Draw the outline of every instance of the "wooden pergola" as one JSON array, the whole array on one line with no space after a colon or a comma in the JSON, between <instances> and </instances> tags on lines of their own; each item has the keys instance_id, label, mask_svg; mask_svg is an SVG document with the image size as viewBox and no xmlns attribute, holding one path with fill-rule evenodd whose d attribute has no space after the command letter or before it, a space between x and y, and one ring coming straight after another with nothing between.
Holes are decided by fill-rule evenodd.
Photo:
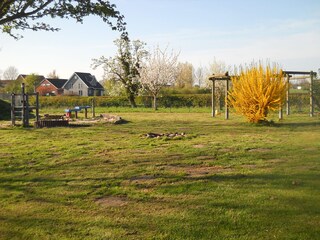
<instances>
[{"instance_id":1,"label":"wooden pergola","mask_svg":"<svg viewBox=\"0 0 320 240\"><path fill-rule=\"evenodd\" d=\"M310 95L310 117L314 117L314 110L313 81L314 77L317 75L316 72L310 71L311 72L299 71L283 71L285 75L288 85L286 96L286 111L287 115L290 115L290 111L289 90L289 85L290 77L292 77L292 75L309 75L310 77L310 91L309 89ZM212 74L208 79L213 82L212 83L212 117L215 117L215 104L216 106L215 97L215 81L226 81L225 94L225 119L229 119L229 108L227 98L228 100L229 82L231 79L231 75L230 77L227 71L224 75L218 75ZM280 108L279 113L279 119L283 119L283 112L282 108Z\"/></svg>"},{"instance_id":2,"label":"wooden pergola","mask_svg":"<svg viewBox=\"0 0 320 240\"><path fill-rule=\"evenodd\" d=\"M227 71L224 75L218 75L212 74L209 78L210 81L212 81L212 117L215 117L215 104L216 106L215 97L215 81L226 81L225 94L225 119L229 119L229 113L228 100L227 102L228 96L229 86L229 82L231 79L231 75L230 77Z\"/></svg>"},{"instance_id":3,"label":"wooden pergola","mask_svg":"<svg viewBox=\"0 0 320 240\"><path fill-rule=\"evenodd\" d=\"M290 115L290 110L289 91L289 85L290 77L292 77L292 75L309 75L310 77L310 87L309 91L310 95L310 117L313 117L314 115L314 100L313 91L314 93L313 86L313 78L317 76L316 72L310 71L311 72L299 71L283 71L285 75L287 82L288 86L286 96L286 114L289 115ZM280 109L279 114L279 119L281 119L283 118L283 114L282 109Z\"/></svg>"}]
</instances>

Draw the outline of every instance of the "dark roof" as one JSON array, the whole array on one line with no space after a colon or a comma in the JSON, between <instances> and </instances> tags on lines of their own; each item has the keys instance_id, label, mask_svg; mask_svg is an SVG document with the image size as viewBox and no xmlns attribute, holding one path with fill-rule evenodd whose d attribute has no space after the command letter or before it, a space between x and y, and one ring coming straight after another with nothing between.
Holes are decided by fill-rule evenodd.
<instances>
[{"instance_id":1,"label":"dark roof","mask_svg":"<svg viewBox=\"0 0 320 240\"><path fill-rule=\"evenodd\" d=\"M69 80L65 79L60 79L46 78L46 80L47 80L57 88L62 88L64 84Z\"/></svg>"},{"instance_id":2,"label":"dark roof","mask_svg":"<svg viewBox=\"0 0 320 240\"><path fill-rule=\"evenodd\" d=\"M94 76L89 73L77 72L74 73L77 74L88 87L96 89L103 89L103 86L96 80L95 76Z\"/></svg>"}]
</instances>

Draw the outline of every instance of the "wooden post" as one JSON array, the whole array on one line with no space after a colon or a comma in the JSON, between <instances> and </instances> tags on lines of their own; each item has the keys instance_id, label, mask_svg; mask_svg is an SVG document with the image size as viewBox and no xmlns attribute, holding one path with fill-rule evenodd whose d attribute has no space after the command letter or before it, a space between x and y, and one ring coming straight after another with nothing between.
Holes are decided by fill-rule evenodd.
<instances>
[{"instance_id":1,"label":"wooden post","mask_svg":"<svg viewBox=\"0 0 320 240\"><path fill-rule=\"evenodd\" d=\"M87 108L85 108L85 119L87 119Z\"/></svg>"},{"instance_id":2,"label":"wooden post","mask_svg":"<svg viewBox=\"0 0 320 240\"><path fill-rule=\"evenodd\" d=\"M95 100L93 97L91 101L92 109L92 118L95 118Z\"/></svg>"},{"instance_id":3,"label":"wooden post","mask_svg":"<svg viewBox=\"0 0 320 240\"><path fill-rule=\"evenodd\" d=\"M39 94L37 91L36 96L36 122L39 122L40 118L39 113Z\"/></svg>"},{"instance_id":4,"label":"wooden post","mask_svg":"<svg viewBox=\"0 0 320 240\"><path fill-rule=\"evenodd\" d=\"M280 106L279 113L279 120L282 120L283 118L283 113L282 106Z\"/></svg>"},{"instance_id":5,"label":"wooden post","mask_svg":"<svg viewBox=\"0 0 320 240\"><path fill-rule=\"evenodd\" d=\"M11 95L11 120L12 126L15 126L15 95L13 92Z\"/></svg>"},{"instance_id":6,"label":"wooden post","mask_svg":"<svg viewBox=\"0 0 320 240\"><path fill-rule=\"evenodd\" d=\"M228 80L224 80L226 81L225 96L225 119L228 120L229 118L229 114L228 99L229 84L229 80L227 79Z\"/></svg>"},{"instance_id":7,"label":"wooden post","mask_svg":"<svg viewBox=\"0 0 320 240\"><path fill-rule=\"evenodd\" d=\"M22 115L21 113L23 127L26 127L26 108L25 101L26 103L25 98L25 84L23 83L21 84L21 88L22 104Z\"/></svg>"},{"instance_id":8,"label":"wooden post","mask_svg":"<svg viewBox=\"0 0 320 240\"><path fill-rule=\"evenodd\" d=\"M215 103L216 105L215 100L215 80L212 80L212 117L215 117Z\"/></svg>"},{"instance_id":9,"label":"wooden post","mask_svg":"<svg viewBox=\"0 0 320 240\"><path fill-rule=\"evenodd\" d=\"M29 95L27 94L25 94L25 127L29 127Z\"/></svg>"},{"instance_id":10,"label":"wooden post","mask_svg":"<svg viewBox=\"0 0 320 240\"><path fill-rule=\"evenodd\" d=\"M313 76L314 74L312 70L310 73L310 117L313 117L314 115L314 107L313 92Z\"/></svg>"},{"instance_id":11,"label":"wooden post","mask_svg":"<svg viewBox=\"0 0 320 240\"><path fill-rule=\"evenodd\" d=\"M287 74L287 85L286 100L286 114L289 115L290 115L290 108L289 95L289 91L290 85L289 87L290 76L291 75Z\"/></svg>"}]
</instances>

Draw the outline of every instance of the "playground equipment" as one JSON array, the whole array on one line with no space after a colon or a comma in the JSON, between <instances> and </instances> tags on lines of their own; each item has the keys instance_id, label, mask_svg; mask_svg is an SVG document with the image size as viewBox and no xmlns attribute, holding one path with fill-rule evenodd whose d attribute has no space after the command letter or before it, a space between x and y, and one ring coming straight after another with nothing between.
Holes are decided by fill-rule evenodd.
<instances>
[{"instance_id":1,"label":"playground equipment","mask_svg":"<svg viewBox=\"0 0 320 240\"><path fill-rule=\"evenodd\" d=\"M228 99L229 86L229 82L231 79L231 75L230 77L227 71L224 75L219 75L215 76L215 74L209 77L209 80L212 81L212 117L215 117L216 113L215 106L216 105L215 98L215 81L226 81L225 94L225 118L226 120L229 119L229 108L227 99Z\"/></svg>"},{"instance_id":2,"label":"playground equipment","mask_svg":"<svg viewBox=\"0 0 320 240\"><path fill-rule=\"evenodd\" d=\"M22 126L24 127L28 127L29 125L29 121L31 116L30 113L31 110L35 109L36 111L35 115L36 121L39 121L39 94L37 93L26 94L25 91L25 85L23 82L21 85L21 94L12 93L11 96L11 121L13 126L17 125L16 124L16 120L22 120ZM34 96L36 97L35 106L30 106L29 103L29 98L30 96Z\"/></svg>"},{"instance_id":3,"label":"playground equipment","mask_svg":"<svg viewBox=\"0 0 320 240\"><path fill-rule=\"evenodd\" d=\"M215 81L224 81L226 82L225 93L225 120L229 119L229 108L227 99L228 97L229 87L231 79L231 75L230 77L227 71L224 75L218 75L212 74L209 78L210 81L212 81L212 117L215 117L216 113L215 108L216 103L215 102ZM312 71L308 72L300 71L283 71L284 73L289 86L290 77L291 79L292 75L302 75L309 76L310 78L310 88L309 92L310 96L310 109L309 113L310 117L314 116L315 103L314 96L314 88L313 90L314 82L314 78L316 77L317 73ZM289 88L290 87L288 87L286 95L286 111L287 115L290 115L290 109L289 92ZM283 111L282 106L279 110L279 119L283 119Z\"/></svg>"},{"instance_id":4,"label":"playground equipment","mask_svg":"<svg viewBox=\"0 0 320 240\"><path fill-rule=\"evenodd\" d=\"M314 77L316 77L316 72L310 71L311 72L297 71L283 71L286 77L286 78L288 85L289 86L289 82L292 75L302 75L309 76L310 78L310 87L309 91L310 97L309 95L310 101L310 108L309 113L310 117L313 117L314 115L315 104L314 101L314 89L313 91L314 83ZM290 108L289 93L289 89L290 88L288 87L286 95L286 114L289 115L290 115ZM283 112L282 107L279 112L279 119L282 119L283 117Z\"/></svg>"},{"instance_id":5,"label":"playground equipment","mask_svg":"<svg viewBox=\"0 0 320 240\"><path fill-rule=\"evenodd\" d=\"M91 109L92 117L93 119L95 116L95 99L91 99L91 106L76 106L72 109L68 108L69 109L65 109L67 119L68 118L72 118L72 112L76 113L75 114L75 117L77 120L78 116L78 112L79 112L84 109L85 111L85 117L87 120L88 116L88 109L92 108Z\"/></svg>"}]
</instances>

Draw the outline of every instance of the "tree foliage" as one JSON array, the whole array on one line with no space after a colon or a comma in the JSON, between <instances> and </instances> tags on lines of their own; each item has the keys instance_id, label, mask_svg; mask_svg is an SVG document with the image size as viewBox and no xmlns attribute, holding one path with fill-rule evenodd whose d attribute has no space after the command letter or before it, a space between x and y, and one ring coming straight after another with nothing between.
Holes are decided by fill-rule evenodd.
<instances>
[{"instance_id":1,"label":"tree foliage","mask_svg":"<svg viewBox=\"0 0 320 240\"><path fill-rule=\"evenodd\" d=\"M178 74L174 85L180 88L191 88L193 85L193 65L190 63L187 62L183 63L179 63L178 66Z\"/></svg>"},{"instance_id":2,"label":"tree foliage","mask_svg":"<svg viewBox=\"0 0 320 240\"><path fill-rule=\"evenodd\" d=\"M26 76L24 80L26 93L33 93L35 92L35 88L39 85L42 80L42 78L35 74L30 74Z\"/></svg>"},{"instance_id":3,"label":"tree foliage","mask_svg":"<svg viewBox=\"0 0 320 240\"><path fill-rule=\"evenodd\" d=\"M172 52L168 54L167 47L165 50L161 50L158 46L149 56L146 62L145 62L140 70L140 79L141 83L146 90L154 97L154 101L153 106L156 111L157 107L157 102L156 104L157 97L161 89L165 86L174 84L177 77L179 71L178 64L178 58L179 54Z\"/></svg>"},{"instance_id":4,"label":"tree foliage","mask_svg":"<svg viewBox=\"0 0 320 240\"><path fill-rule=\"evenodd\" d=\"M91 1L89 0L2 0L0 3L0 24L2 31L17 39L23 36L15 34L15 30L31 30L36 31L40 30L49 31L57 31L60 29L38 20L46 17L57 18L55 17L64 18L73 18L78 22L82 23L84 18L89 15L95 15L99 17L110 26L114 30L118 30L124 33L125 31L125 23L123 19L124 17L116 10L116 6L108 1L102 0Z\"/></svg>"},{"instance_id":5,"label":"tree foliage","mask_svg":"<svg viewBox=\"0 0 320 240\"><path fill-rule=\"evenodd\" d=\"M264 67L261 63L257 64L253 63L251 66L240 70L240 76L232 78L232 89L228 98L229 102L235 109L239 113L245 116L249 122L257 123L265 120L270 111L278 110L284 102L287 87L287 83L283 77L282 71L275 65L271 67L269 63Z\"/></svg>"},{"instance_id":6,"label":"tree foliage","mask_svg":"<svg viewBox=\"0 0 320 240\"><path fill-rule=\"evenodd\" d=\"M6 91L4 92L11 93L20 93L21 91L21 87L22 79L16 79L18 80L14 80L10 81L10 83L6 85L4 89Z\"/></svg>"},{"instance_id":7,"label":"tree foliage","mask_svg":"<svg viewBox=\"0 0 320 240\"><path fill-rule=\"evenodd\" d=\"M136 107L135 98L138 94L141 87L140 80L139 82L140 75L139 70L141 66L143 59L147 56L147 52L144 48L146 43L138 40L132 41L127 37L122 37L114 41L116 46L118 50L117 54L113 57L107 58L103 56L99 59L93 59L93 67L96 68L102 66L105 74L109 80L121 82L121 83L125 89L127 97L132 107Z\"/></svg>"},{"instance_id":8,"label":"tree foliage","mask_svg":"<svg viewBox=\"0 0 320 240\"><path fill-rule=\"evenodd\" d=\"M207 72L206 68L205 68L201 66L200 66L195 69L193 69L193 81L197 87L198 86L200 88L204 86L206 79L206 74L207 76L206 70Z\"/></svg>"}]
</instances>

